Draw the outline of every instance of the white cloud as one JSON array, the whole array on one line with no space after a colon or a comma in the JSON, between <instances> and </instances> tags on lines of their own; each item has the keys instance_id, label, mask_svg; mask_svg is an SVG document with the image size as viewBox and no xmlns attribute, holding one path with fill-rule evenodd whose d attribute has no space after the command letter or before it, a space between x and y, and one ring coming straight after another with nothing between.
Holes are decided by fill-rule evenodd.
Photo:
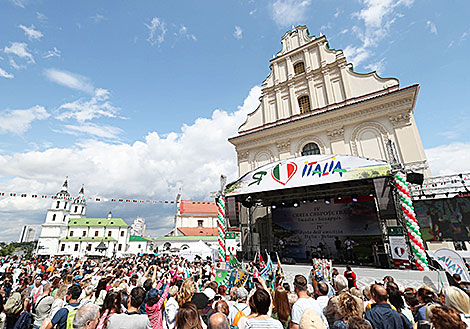
<instances>
[{"instance_id":1,"label":"white cloud","mask_svg":"<svg viewBox=\"0 0 470 329\"><path fill-rule=\"evenodd\" d=\"M366 65L365 68L371 71L375 71L380 75L382 75L384 71L385 67L385 60L384 58L379 61Z\"/></svg>"},{"instance_id":2,"label":"white cloud","mask_svg":"<svg viewBox=\"0 0 470 329\"><path fill-rule=\"evenodd\" d=\"M344 29L339 33L341 34L345 34L350 31L348 29Z\"/></svg>"},{"instance_id":3,"label":"white cloud","mask_svg":"<svg viewBox=\"0 0 470 329\"><path fill-rule=\"evenodd\" d=\"M250 16L253 16L257 11L257 9L253 9L255 10L251 10L249 13Z\"/></svg>"},{"instance_id":4,"label":"white cloud","mask_svg":"<svg viewBox=\"0 0 470 329\"><path fill-rule=\"evenodd\" d=\"M178 33L181 36L185 37L194 41L197 41L197 37L193 34L189 33L187 27L183 25L181 25L179 30Z\"/></svg>"},{"instance_id":5,"label":"white cloud","mask_svg":"<svg viewBox=\"0 0 470 329\"><path fill-rule=\"evenodd\" d=\"M21 135L30 129L32 122L36 120L42 120L47 119L50 115L44 107L37 105L31 108L23 110L5 110L1 112L0 117L0 133L2 134L11 133Z\"/></svg>"},{"instance_id":6,"label":"white cloud","mask_svg":"<svg viewBox=\"0 0 470 329\"><path fill-rule=\"evenodd\" d=\"M304 23L308 9L311 3L311 0L276 0L271 6L271 14L272 18L279 26L284 27L294 24Z\"/></svg>"},{"instance_id":7,"label":"white cloud","mask_svg":"<svg viewBox=\"0 0 470 329\"><path fill-rule=\"evenodd\" d=\"M24 25L19 25L19 28L23 30L30 41L37 40L41 39L43 36L43 34L39 31L35 29L34 25L32 25L29 27L28 27Z\"/></svg>"},{"instance_id":8,"label":"white cloud","mask_svg":"<svg viewBox=\"0 0 470 329\"><path fill-rule=\"evenodd\" d=\"M110 139L115 140L119 138L122 133L121 129L116 127L105 125L99 125L92 123L85 123L77 125L64 125L64 129L59 132L74 135L91 135L100 138Z\"/></svg>"},{"instance_id":9,"label":"white cloud","mask_svg":"<svg viewBox=\"0 0 470 329\"><path fill-rule=\"evenodd\" d=\"M4 51L4 52L8 54L12 54L24 59L29 59L30 64L31 63L35 63L34 59L31 53L28 52L27 45L26 43L15 42L11 42L9 47L5 46Z\"/></svg>"},{"instance_id":10,"label":"white cloud","mask_svg":"<svg viewBox=\"0 0 470 329\"><path fill-rule=\"evenodd\" d=\"M156 17L155 17L151 20L150 24L145 24L145 25L149 30L149 36L147 40L152 46L156 44L160 45L160 44L164 42L166 31L167 33L166 25L164 21Z\"/></svg>"},{"instance_id":11,"label":"white cloud","mask_svg":"<svg viewBox=\"0 0 470 329\"><path fill-rule=\"evenodd\" d=\"M43 58L60 57L61 57L61 51L59 50L55 47L54 46L53 50L49 50L47 54L43 56Z\"/></svg>"},{"instance_id":12,"label":"white cloud","mask_svg":"<svg viewBox=\"0 0 470 329\"><path fill-rule=\"evenodd\" d=\"M0 77L11 79L14 78L14 75L5 71L4 69L0 68Z\"/></svg>"},{"instance_id":13,"label":"white cloud","mask_svg":"<svg viewBox=\"0 0 470 329\"><path fill-rule=\"evenodd\" d=\"M237 40L240 40L243 36L243 31L241 27L239 26L235 26L235 29L233 35Z\"/></svg>"},{"instance_id":14,"label":"white cloud","mask_svg":"<svg viewBox=\"0 0 470 329\"><path fill-rule=\"evenodd\" d=\"M89 79L83 76L73 73L66 71L54 69L46 69L44 72L45 76L51 81L70 88L80 90L92 94L94 93L94 88L92 84Z\"/></svg>"},{"instance_id":15,"label":"white cloud","mask_svg":"<svg viewBox=\"0 0 470 329\"><path fill-rule=\"evenodd\" d=\"M468 172L468 163L470 163L470 142L455 142L449 144L427 149L425 150L431 169L433 175L436 176L454 174Z\"/></svg>"},{"instance_id":16,"label":"white cloud","mask_svg":"<svg viewBox=\"0 0 470 329\"><path fill-rule=\"evenodd\" d=\"M210 198L210 192L218 189L220 174L226 174L229 180L236 179L238 170L235 149L226 139L235 136L239 125L243 124L247 114L251 112L258 106L261 88L257 86L252 89L242 105L237 111L230 113L220 110L214 110L210 118L200 118L191 124L183 125L180 130L163 136L156 132L151 132L141 141L136 141L132 144L91 141L84 141L75 146L64 148L53 148L43 151L26 152L9 155L0 154L0 177L16 177L10 181L0 180L0 191L21 191L42 193L46 192L53 193L57 192L64 177L68 175L71 182L78 186L70 190L75 194L81 183L85 184L88 196L112 197L116 196L134 198L165 200L172 200L181 188L185 198ZM168 209L139 206L139 209L126 205L134 217L137 211L148 220L153 216L151 223L158 223L152 228L153 232L168 230L171 222L160 223L173 212L174 208ZM104 216L111 204L102 205L103 213L93 213L89 208L97 204L90 202L88 211L90 215ZM42 223L48 204L43 204L43 211L38 213L34 223ZM113 210L113 214L126 218L124 206L118 211ZM19 213L12 206L13 218L19 217ZM5 200L0 199L0 210L2 204ZM25 204L25 209L30 210L29 205ZM3 230L0 239L4 236Z\"/></svg>"},{"instance_id":17,"label":"white cloud","mask_svg":"<svg viewBox=\"0 0 470 329\"><path fill-rule=\"evenodd\" d=\"M426 27L428 28L430 32L436 35L438 34L437 28L436 27L434 23L428 20L426 23Z\"/></svg>"},{"instance_id":18,"label":"white cloud","mask_svg":"<svg viewBox=\"0 0 470 329\"><path fill-rule=\"evenodd\" d=\"M25 8L26 0L9 0L10 2L11 3L16 6L23 8Z\"/></svg>"},{"instance_id":19,"label":"white cloud","mask_svg":"<svg viewBox=\"0 0 470 329\"><path fill-rule=\"evenodd\" d=\"M403 13L397 13L396 10L405 6L409 7L413 4L414 0L361 0L364 6L363 9L357 12L353 13L353 17L357 18L363 24L363 28L357 25L352 28L353 32L361 42L361 46L354 46L350 45L350 50L355 49L353 57L349 59L353 64L358 65L373 54L372 49L376 47L380 41L389 35L390 29L395 22L397 18L403 17Z\"/></svg>"},{"instance_id":20,"label":"white cloud","mask_svg":"<svg viewBox=\"0 0 470 329\"><path fill-rule=\"evenodd\" d=\"M91 17L90 18L96 23L98 23L104 20L106 20L106 17L104 15L97 13L97 14Z\"/></svg>"},{"instance_id":21,"label":"white cloud","mask_svg":"<svg viewBox=\"0 0 470 329\"><path fill-rule=\"evenodd\" d=\"M27 68L26 67L26 65L21 65L17 64L13 58L10 58L9 62L11 67L12 67L18 70L23 69Z\"/></svg>"},{"instance_id":22,"label":"white cloud","mask_svg":"<svg viewBox=\"0 0 470 329\"><path fill-rule=\"evenodd\" d=\"M340 17L339 16L341 13L342 12L338 9L336 9L336 11L334 15L333 14L334 18Z\"/></svg>"},{"instance_id":23,"label":"white cloud","mask_svg":"<svg viewBox=\"0 0 470 329\"><path fill-rule=\"evenodd\" d=\"M74 119L81 123L92 120L96 118L103 117L113 118L117 117L118 109L112 105L109 99L109 91L98 87L90 100L85 100L81 99L61 105L58 109L60 113L56 118L60 120ZM87 130L91 131L90 126Z\"/></svg>"},{"instance_id":24,"label":"white cloud","mask_svg":"<svg viewBox=\"0 0 470 329\"><path fill-rule=\"evenodd\" d=\"M36 17L39 21L44 22L47 20L47 16L45 14L38 12L36 12Z\"/></svg>"}]
</instances>

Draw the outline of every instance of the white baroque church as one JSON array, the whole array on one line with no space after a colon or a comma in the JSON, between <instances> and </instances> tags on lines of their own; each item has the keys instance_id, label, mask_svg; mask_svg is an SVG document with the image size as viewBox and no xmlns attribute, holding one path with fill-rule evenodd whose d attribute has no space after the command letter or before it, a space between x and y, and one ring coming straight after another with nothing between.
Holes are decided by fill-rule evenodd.
<instances>
[{"instance_id":1,"label":"white baroque church","mask_svg":"<svg viewBox=\"0 0 470 329\"><path fill-rule=\"evenodd\" d=\"M61 189L56 195L47 211L45 222L43 222L37 248L37 255L48 256L56 255L77 257L90 256L120 257L131 252L133 243L131 243L130 226L121 218L113 218L111 211L106 218L86 218L86 199L84 193L84 187L81 188L77 197L73 199L68 191L68 182L66 178ZM140 250L140 252L146 252L146 250Z\"/></svg>"},{"instance_id":2,"label":"white baroque church","mask_svg":"<svg viewBox=\"0 0 470 329\"><path fill-rule=\"evenodd\" d=\"M246 121L239 127L238 134L228 140L237 148L239 176L254 169L271 162L304 155L317 154L344 154L388 161L390 156L386 146L394 144L399 161L404 164L406 169L420 172L427 176L431 176L413 113L419 89L418 84L401 88L397 78L383 78L378 76L376 72L364 73L355 72L351 63L348 63L342 50L331 49L325 36L310 36L306 26L299 26L285 33L281 40L282 48L269 62L271 72L262 84L262 93L258 108L247 116Z\"/></svg>"}]
</instances>

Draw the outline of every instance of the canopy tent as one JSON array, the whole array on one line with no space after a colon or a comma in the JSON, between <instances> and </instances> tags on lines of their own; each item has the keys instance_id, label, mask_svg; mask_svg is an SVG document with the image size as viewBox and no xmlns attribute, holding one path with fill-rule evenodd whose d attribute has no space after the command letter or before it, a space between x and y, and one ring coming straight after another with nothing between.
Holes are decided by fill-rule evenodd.
<instances>
[{"instance_id":1,"label":"canopy tent","mask_svg":"<svg viewBox=\"0 0 470 329\"><path fill-rule=\"evenodd\" d=\"M225 190L226 197L263 193L264 192L318 185L337 183L383 177L390 175L390 167L388 163L384 161L367 159L355 156L343 155L310 155L282 160L267 164L247 173L234 182L228 184Z\"/></svg>"},{"instance_id":2,"label":"canopy tent","mask_svg":"<svg viewBox=\"0 0 470 329\"><path fill-rule=\"evenodd\" d=\"M205 260L209 256L212 260L213 254L212 249L205 243L201 240L197 241L199 242L193 244L187 249L183 250L180 252L180 256L190 261L194 261L195 257L197 256L201 257L201 259Z\"/></svg>"}]
</instances>

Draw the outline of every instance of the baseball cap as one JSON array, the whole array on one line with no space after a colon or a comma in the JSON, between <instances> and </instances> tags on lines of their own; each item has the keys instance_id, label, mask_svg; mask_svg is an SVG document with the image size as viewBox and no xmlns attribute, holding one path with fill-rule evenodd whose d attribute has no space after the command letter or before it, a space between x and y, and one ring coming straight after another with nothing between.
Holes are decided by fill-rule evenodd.
<instances>
[{"instance_id":1,"label":"baseball cap","mask_svg":"<svg viewBox=\"0 0 470 329\"><path fill-rule=\"evenodd\" d=\"M80 275L75 275L73 279L75 281L80 281L83 277Z\"/></svg>"}]
</instances>

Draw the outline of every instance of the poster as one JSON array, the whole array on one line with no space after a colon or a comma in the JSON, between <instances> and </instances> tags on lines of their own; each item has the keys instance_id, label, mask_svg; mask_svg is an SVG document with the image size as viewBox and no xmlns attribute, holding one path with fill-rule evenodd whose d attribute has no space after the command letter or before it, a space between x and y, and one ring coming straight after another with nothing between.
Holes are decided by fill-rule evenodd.
<instances>
[{"instance_id":1,"label":"poster","mask_svg":"<svg viewBox=\"0 0 470 329\"><path fill-rule=\"evenodd\" d=\"M389 240L391 252L391 256L395 267L398 268L410 268L409 254L408 253L405 237L403 236L389 236Z\"/></svg>"},{"instance_id":2,"label":"poster","mask_svg":"<svg viewBox=\"0 0 470 329\"><path fill-rule=\"evenodd\" d=\"M335 241L339 240L342 247L347 237L363 247L370 256L372 252L372 239L367 238L367 244L362 242L364 237L379 236L381 233L376 212L375 203L371 197L372 201L348 202L332 201L328 204L321 200L315 202L299 203L298 207L276 208L272 210L272 228L275 241L281 246L282 257L303 258L331 258L344 256L338 254Z\"/></svg>"},{"instance_id":3,"label":"poster","mask_svg":"<svg viewBox=\"0 0 470 329\"><path fill-rule=\"evenodd\" d=\"M416 215L421 231L423 240L428 241L438 241L447 240L465 241L470 240L469 232L470 222L470 198L449 198L425 200L414 200L413 204Z\"/></svg>"}]
</instances>

